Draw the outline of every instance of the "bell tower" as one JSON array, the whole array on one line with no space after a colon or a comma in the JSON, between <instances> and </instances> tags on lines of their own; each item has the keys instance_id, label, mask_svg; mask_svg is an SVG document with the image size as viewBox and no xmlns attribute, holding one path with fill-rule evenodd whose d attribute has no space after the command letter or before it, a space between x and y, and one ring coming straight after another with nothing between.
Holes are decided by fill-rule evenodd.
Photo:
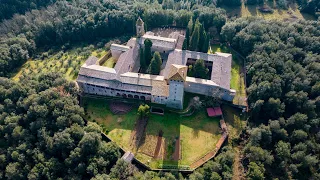
<instances>
[{"instance_id":1,"label":"bell tower","mask_svg":"<svg viewBox=\"0 0 320 180\"><path fill-rule=\"evenodd\" d=\"M186 81L186 77L188 68L187 66L181 65L172 64L170 68L169 74L167 78L169 78L167 80L169 84L169 96L167 100L166 106L169 107L177 109L183 109L184 91L184 82Z\"/></svg>"},{"instance_id":2,"label":"bell tower","mask_svg":"<svg viewBox=\"0 0 320 180\"><path fill-rule=\"evenodd\" d=\"M136 22L136 31L137 37L140 37L144 35L145 33L144 27L144 23L142 19L139 17Z\"/></svg>"}]
</instances>

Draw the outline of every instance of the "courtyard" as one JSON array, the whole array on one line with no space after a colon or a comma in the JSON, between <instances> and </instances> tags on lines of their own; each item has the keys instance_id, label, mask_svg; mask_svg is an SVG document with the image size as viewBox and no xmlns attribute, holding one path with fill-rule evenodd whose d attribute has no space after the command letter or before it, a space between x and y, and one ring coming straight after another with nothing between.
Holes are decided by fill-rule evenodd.
<instances>
[{"instance_id":1,"label":"courtyard","mask_svg":"<svg viewBox=\"0 0 320 180\"><path fill-rule=\"evenodd\" d=\"M179 114L166 110L164 116L154 114L150 114L149 118L145 127L139 125L137 111L137 105L133 105L132 109L128 113L121 115L116 115L111 112L109 105L109 100L88 98L84 98L83 103L85 104L86 118L90 121L96 122L103 127L104 131L110 139L126 151L130 151L134 153L136 158L153 169L189 169L190 165L214 149L221 136L221 131L219 125L220 118L209 118L206 113L205 109L199 111L188 117L180 117ZM135 135L140 137L134 137Z\"/></svg>"}]
</instances>

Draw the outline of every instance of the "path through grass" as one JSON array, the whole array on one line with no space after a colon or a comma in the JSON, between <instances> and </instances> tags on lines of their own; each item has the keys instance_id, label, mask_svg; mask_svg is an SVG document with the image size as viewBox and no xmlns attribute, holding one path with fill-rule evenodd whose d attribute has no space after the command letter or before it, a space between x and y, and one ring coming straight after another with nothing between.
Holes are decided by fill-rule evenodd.
<instances>
[{"instance_id":1,"label":"path through grass","mask_svg":"<svg viewBox=\"0 0 320 180\"><path fill-rule=\"evenodd\" d=\"M107 100L86 98L83 101L86 113L86 116L89 121L94 121L101 125L103 125L107 135L120 146L126 150L133 151L138 159L144 163L148 164L153 168L159 168L160 164L167 166L173 166L177 167L183 165L189 165L201 157L214 148L221 135L218 118L209 118L206 113L205 108L189 117L180 117L178 114L170 112L167 109L164 116L152 114L150 115L146 129L145 135L142 139L140 146L136 148L131 147L130 137L135 125L137 117L137 108L135 108L127 114L123 115L114 115L110 112ZM162 140L163 140L161 153L162 155L160 159L153 159L152 155L154 154L157 142L157 138L161 129L163 132ZM181 155L182 159L179 161L174 161L172 156L175 150L175 142L180 136L181 142Z\"/></svg>"}]
</instances>

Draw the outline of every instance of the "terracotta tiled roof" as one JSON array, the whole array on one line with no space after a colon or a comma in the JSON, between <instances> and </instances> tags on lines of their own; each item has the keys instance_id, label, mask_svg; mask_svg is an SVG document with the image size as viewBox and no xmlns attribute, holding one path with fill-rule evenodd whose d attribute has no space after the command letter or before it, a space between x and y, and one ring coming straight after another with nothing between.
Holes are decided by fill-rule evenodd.
<instances>
[{"instance_id":1,"label":"terracotta tiled roof","mask_svg":"<svg viewBox=\"0 0 320 180\"><path fill-rule=\"evenodd\" d=\"M98 58L94 56L90 56L85 62L85 63L87 66L96 64L98 60Z\"/></svg>"},{"instance_id":2,"label":"terracotta tiled roof","mask_svg":"<svg viewBox=\"0 0 320 180\"><path fill-rule=\"evenodd\" d=\"M186 79L187 72L188 68L187 66L181 65L172 64L170 67L169 76L168 74L168 79L173 80L185 81Z\"/></svg>"},{"instance_id":3,"label":"terracotta tiled roof","mask_svg":"<svg viewBox=\"0 0 320 180\"><path fill-rule=\"evenodd\" d=\"M151 94L155 96L169 97L169 87L166 82L167 81L153 81L152 91Z\"/></svg>"}]
</instances>

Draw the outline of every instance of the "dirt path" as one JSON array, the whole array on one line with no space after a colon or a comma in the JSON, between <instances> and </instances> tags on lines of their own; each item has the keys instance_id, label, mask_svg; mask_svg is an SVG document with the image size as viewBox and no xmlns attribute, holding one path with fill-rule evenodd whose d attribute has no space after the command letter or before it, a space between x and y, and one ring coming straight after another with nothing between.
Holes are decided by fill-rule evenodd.
<instances>
[{"instance_id":1,"label":"dirt path","mask_svg":"<svg viewBox=\"0 0 320 180\"><path fill-rule=\"evenodd\" d=\"M239 150L238 148L234 148L235 150L235 156L233 166L233 175L232 180L240 180L240 174L239 167L240 161L239 163L240 159Z\"/></svg>"},{"instance_id":2,"label":"dirt path","mask_svg":"<svg viewBox=\"0 0 320 180\"><path fill-rule=\"evenodd\" d=\"M239 147L236 147L234 148L235 152L235 156L233 166L233 176L232 180L244 180L245 178L243 166L242 167L241 161L242 157L241 150Z\"/></svg>"},{"instance_id":3,"label":"dirt path","mask_svg":"<svg viewBox=\"0 0 320 180\"><path fill-rule=\"evenodd\" d=\"M154 154L153 158L157 159L158 158L162 143L162 138L163 134L162 130L160 130L158 136L157 143Z\"/></svg>"},{"instance_id":4,"label":"dirt path","mask_svg":"<svg viewBox=\"0 0 320 180\"><path fill-rule=\"evenodd\" d=\"M175 145L175 151L173 155L173 160L175 161L179 161L180 157L180 137L176 140Z\"/></svg>"},{"instance_id":5,"label":"dirt path","mask_svg":"<svg viewBox=\"0 0 320 180\"><path fill-rule=\"evenodd\" d=\"M130 147L131 145L132 149L134 148L138 149L140 145L140 142L142 138L144 135L146 127L148 122L148 118L141 118L143 119L138 119L136 122L135 128L133 132L132 130L130 141L131 141L130 143Z\"/></svg>"}]
</instances>

